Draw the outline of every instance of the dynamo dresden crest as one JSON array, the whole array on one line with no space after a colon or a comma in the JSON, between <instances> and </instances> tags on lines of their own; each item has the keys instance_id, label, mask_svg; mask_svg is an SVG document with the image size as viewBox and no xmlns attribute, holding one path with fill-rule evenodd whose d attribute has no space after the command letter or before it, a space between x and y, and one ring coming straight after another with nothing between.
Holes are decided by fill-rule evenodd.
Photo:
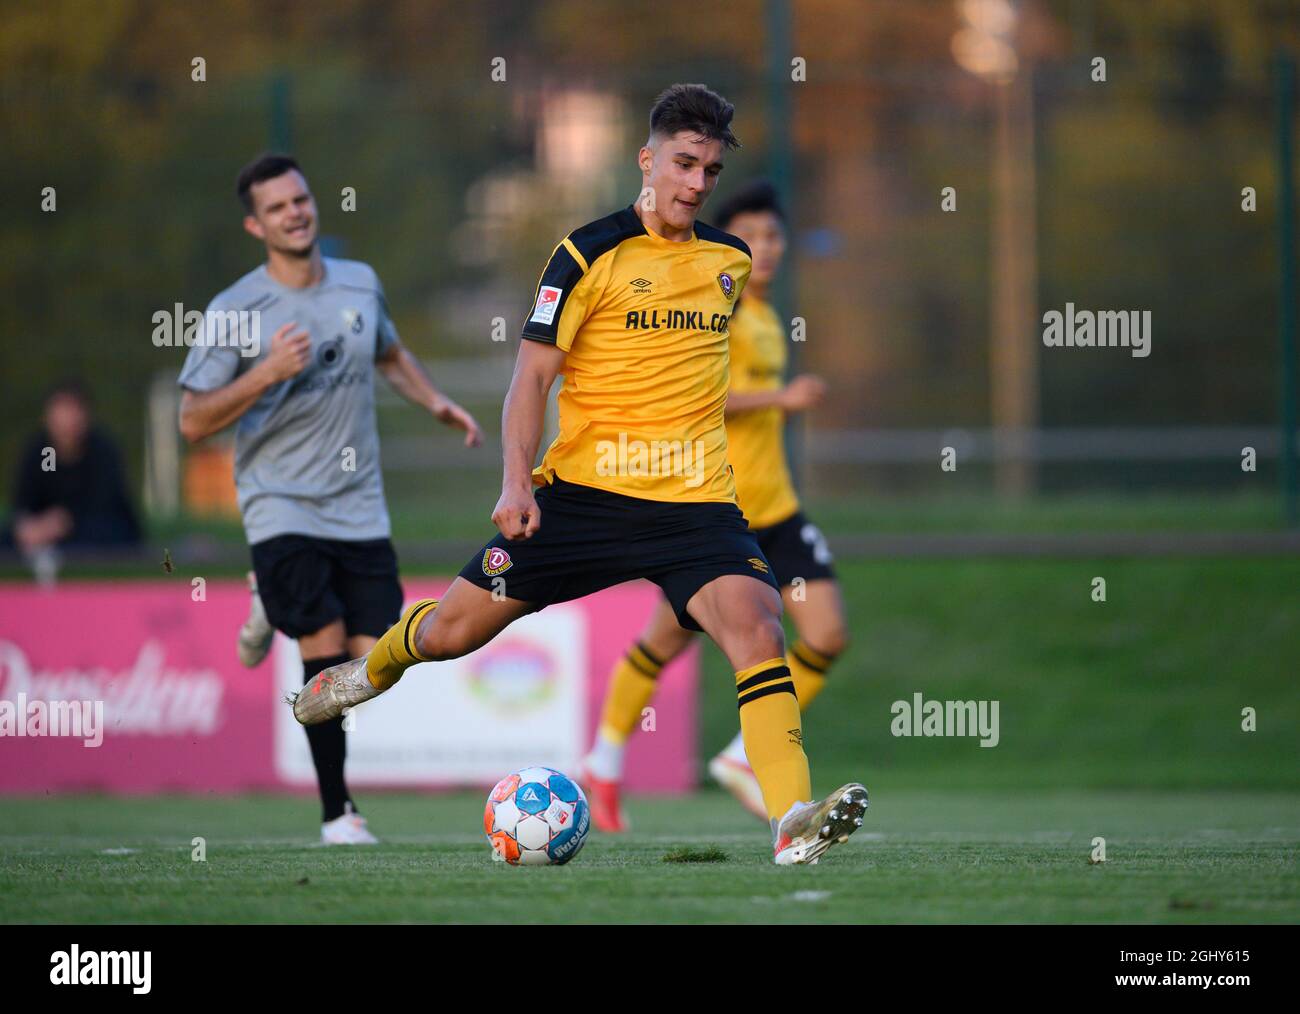
<instances>
[{"instance_id":1,"label":"dynamo dresden crest","mask_svg":"<svg viewBox=\"0 0 1300 1014\"><path fill-rule=\"evenodd\" d=\"M734 280L730 274L724 271L717 276L717 280L725 296L729 300L734 297L735 287Z\"/></svg>"},{"instance_id":2,"label":"dynamo dresden crest","mask_svg":"<svg viewBox=\"0 0 1300 1014\"><path fill-rule=\"evenodd\" d=\"M508 552L500 547L488 547L483 554L482 569L486 576L496 576L504 572L512 566L512 561Z\"/></svg>"}]
</instances>

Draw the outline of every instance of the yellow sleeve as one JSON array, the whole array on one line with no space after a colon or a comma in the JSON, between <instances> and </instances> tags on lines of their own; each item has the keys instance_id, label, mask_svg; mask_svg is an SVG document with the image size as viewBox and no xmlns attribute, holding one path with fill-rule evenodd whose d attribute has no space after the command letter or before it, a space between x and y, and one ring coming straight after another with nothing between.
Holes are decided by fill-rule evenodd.
<instances>
[{"instance_id":1,"label":"yellow sleeve","mask_svg":"<svg viewBox=\"0 0 1300 1014\"><path fill-rule=\"evenodd\" d=\"M522 330L522 337L555 345L566 352L571 349L578 330L590 315L603 289L601 281L602 272L588 267L567 237L553 252L539 280L531 313Z\"/></svg>"}]
</instances>

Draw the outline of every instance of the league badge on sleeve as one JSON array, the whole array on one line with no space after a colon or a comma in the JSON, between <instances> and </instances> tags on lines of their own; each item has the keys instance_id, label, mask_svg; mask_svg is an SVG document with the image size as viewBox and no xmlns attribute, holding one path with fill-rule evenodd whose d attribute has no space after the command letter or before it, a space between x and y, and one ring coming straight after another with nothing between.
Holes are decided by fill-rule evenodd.
<instances>
[{"instance_id":1,"label":"league badge on sleeve","mask_svg":"<svg viewBox=\"0 0 1300 1014\"><path fill-rule=\"evenodd\" d=\"M558 307L562 289L551 286L542 285L539 290L536 305L529 322L547 325L552 324Z\"/></svg>"}]
</instances>

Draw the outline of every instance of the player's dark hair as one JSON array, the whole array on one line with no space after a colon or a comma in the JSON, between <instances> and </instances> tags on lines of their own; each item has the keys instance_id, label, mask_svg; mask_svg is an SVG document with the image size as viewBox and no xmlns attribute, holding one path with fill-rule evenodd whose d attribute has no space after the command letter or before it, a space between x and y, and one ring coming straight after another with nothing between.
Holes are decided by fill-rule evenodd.
<instances>
[{"instance_id":1,"label":"player's dark hair","mask_svg":"<svg viewBox=\"0 0 1300 1014\"><path fill-rule=\"evenodd\" d=\"M697 136L720 141L729 149L740 148L740 143L730 127L734 114L734 105L704 85L678 83L670 86L657 97L650 113L650 130L652 135L672 136L681 131L691 131Z\"/></svg>"},{"instance_id":2,"label":"player's dark hair","mask_svg":"<svg viewBox=\"0 0 1300 1014\"><path fill-rule=\"evenodd\" d=\"M712 217L715 225L724 231L738 215L757 212L772 212L784 223L785 217L776 189L768 180L756 179L745 184L733 193L718 206Z\"/></svg>"},{"instance_id":3,"label":"player's dark hair","mask_svg":"<svg viewBox=\"0 0 1300 1014\"><path fill-rule=\"evenodd\" d=\"M253 185L279 176L294 170L301 172L301 168L294 158L285 154L264 153L242 168L237 177L237 195L248 214L253 214L255 210L251 190Z\"/></svg>"}]
</instances>

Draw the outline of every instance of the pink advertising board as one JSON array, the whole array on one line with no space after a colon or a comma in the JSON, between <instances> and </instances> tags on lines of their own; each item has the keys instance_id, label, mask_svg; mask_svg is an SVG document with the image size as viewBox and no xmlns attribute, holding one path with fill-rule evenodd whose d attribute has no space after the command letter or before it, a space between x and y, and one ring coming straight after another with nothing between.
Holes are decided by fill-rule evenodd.
<instances>
[{"instance_id":1,"label":"pink advertising board","mask_svg":"<svg viewBox=\"0 0 1300 1014\"><path fill-rule=\"evenodd\" d=\"M301 730L283 721L278 700L295 649L286 641L257 669L244 669L235 656L235 635L246 613L247 592L239 582L209 582L198 602L188 580L70 583L48 590L17 584L0 585L0 793L36 793L92 790L131 793L310 789L293 751L307 751ZM353 740L360 748L361 785L430 786L491 783L496 778L441 757L435 743L413 764L407 747L404 766L385 759L386 729L417 739L422 735L418 707L429 708L429 728L470 730L487 766L507 757L537 701L570 717L557 729L545 721L547 757L571 765L590 743L609 670L642 628L659 592L641 581L538 613L456 667L428 664L389 694L358 709ZM698 649L694 649L663 672L654 704L654 732L636 732L627 754L627 786L633 791L682 792L694 787ZM407 599L439 595L447 581L406 581ZM442 707L469 709L464 716L437 711ZM456 679L469 689L458 695ZM456 747L458 761L470 751ZM434 682L445 678L446 693Z\"/></svg>"}]
</instances>

